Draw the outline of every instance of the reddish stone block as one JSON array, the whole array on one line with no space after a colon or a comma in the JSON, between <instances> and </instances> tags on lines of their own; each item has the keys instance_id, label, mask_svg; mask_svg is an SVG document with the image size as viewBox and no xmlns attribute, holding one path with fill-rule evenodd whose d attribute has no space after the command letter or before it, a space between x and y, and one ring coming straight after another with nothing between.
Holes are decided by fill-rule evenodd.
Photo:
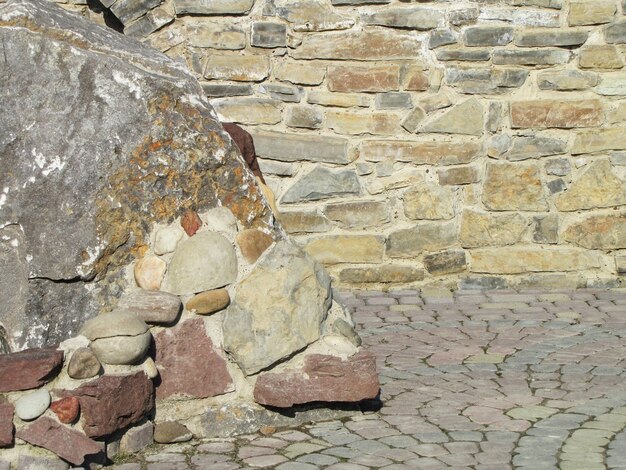
<instances>
[{"instance_id":1,"label":"reddish stone block","mask_svg":"<svg viewBox=\"0 0 626 470\"><path fill-rule=\"evenodd\" d=\"M0 448L4 447L8 447L13 445L13 440L14 428L13 424L14 408L12 404L8 403L0 403Z\"/></svg>"},{"instance_id":2,"label":"reddish stone block","mask_svg":"<svg viewBox=\"0 0 626 470\"><path fill-rule=\"evenodd\" d=\"M50 408L57 416L60 422L66 424L72 423L77 419L79 414L80 408L79 400L75 397L66 397L51 403Z\"/></svg>"},{"instance_id":3,"label":"reddish stone block","mask_svg":"<svg viewBox=\"0 0 626 470\"><path fill-rule=\"evenodd\" d=\"M181 218L181 225L189 237L194 235L199 229L202 225L202 221L196 212L191 209L187 209Z\"/></svg>"},{"instance_id":4,"label":"reddish stone block","mask_svg":"<svg viewBox=\"0 0 626 470\"><path fill-rule=\"evenodd\" d=\"M281 373L268 373L260 375L256 382L254 390L254 398L257 403L279 407L290 407L294 405L316 401L335 402L354 402L377 397L380 387L377 375L375 358L371 353L361 352L345 360L334 356L315 354L306 357L304 367L300 370L288 370Z\"/></svg>"},{"instance_id":5,"label":"reddish stone block","mask_svg":"<svg viewBox=\"0 0 626 470\"><path fill-rule=\"evenodd\" d=\"M0 355L0 392L7 392L25 390L37 388L53 379L59 372L63 364L64 352L53 348L36 348L9 354Z\"/></svg>"},{"instance_id":6,"label":"reddish stone block","mask_svg":"<svg viewBox=\"0 0 626 470\"><path fill-rule=\"evenodd\" d=\"M593 127L601 125L604 119L604 114L602 104L599 100L582 100L574 101L552 100L535 100L533 101L524 101L511 103L511 124L513 128L568 128Z\"/></svg>"},{"instance_id":7,"label":"reddish stone block","mask_svg":"<svg viewBox=\"0 0 626 470\"><path fill-rule=\"evenodd\" d=\"M359 67L339 66L330 67L328 71L329 90L337 92L381 92L399 90L399 78L400 70L398 65L391 66L363 66Z\"/></svg>"}]
</instances>

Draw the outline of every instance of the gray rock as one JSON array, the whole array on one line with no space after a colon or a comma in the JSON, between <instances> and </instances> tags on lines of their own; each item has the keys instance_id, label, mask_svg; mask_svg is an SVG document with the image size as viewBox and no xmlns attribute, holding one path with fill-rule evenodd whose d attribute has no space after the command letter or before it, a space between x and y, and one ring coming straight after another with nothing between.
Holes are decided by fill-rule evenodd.
<instances>
[{"instance_id":1,"label":"gray rock","mask_svg":"<svg viewBox=\"0 0 626 470\"><path fill-rule=\"evenodd\" d=\"M332 329L349 340L353 344L358 347L362 344L362 340L352 325L351 325L344 319L339 318L334 321L332 325Z\"/></svg>"},{"instance_id":2,"label":"gray rock","mask_svg":"<svg viewBox=\"0 0 626 470\"><path fill-rule=\"evenodd\" d=\"M461 250L451 250L424 256L424 264L429 273L433 275L442 275L460 272L466 269L467 264L465 252Z\"/></svg>"},{"instance_id":3,"label":"gray rock","mask_svg":"<svg viewBox=\"0 0 626 470\"><path fill-rule=\"evenodd\" d=\"M534 136L532 137L518 137L514 139L512 147L506 156L509 161L517 161L554 155L566 153L567 142L560 139Z\"/></svg>"},{"instance_id":4,"label":"gray rock","mask_svg":"<svg viewBox=\"0 0 626 470\"><path fill-rule=\"evenodd\" d=\"M298 87L286 85L264 84L261 88L274 99L286 102L300 102L302 95L302 89Z\"/></svg>"},{"instance_id":5,"label":"gray rock","mask_svg":"<svg viewBox=\"0 0 626 470\"><path fill-rule=\"evenodd\" d=\"M579 30L567 30L548 31L544 30L538 31L531 31L523 32L517 36L514 42L515 45L525 47L543 47L556 46L563 47L580 46L586 42L589 35L589 31Z\"/></svg>"},{"instance_id":6,"label":"gray rock","mask_svg":"<svg viewBox=\"0 0 626 470\"><path fill-rule=\"evenodd\" d=\"M543 48L545 49L527 50L497 50L493 52L492 60L495 65L548 65L565 64L571 59L572 53L565 50L553 48Z\"/></svg>"},{"instance_id":7,"label":"gray rock","mask_svg":"<svg viewBox=\"0 0 626 470\"><path fill-rule=\"evenodd\" d=\"M427 30L436 28L443 25L444 19L442 12L434 9L414 7L387 7L375 13L361 15L361 19L364 24L384 26L396 28L403 28L421 30Z\"/></svg>"},{"instance_id":8,"label":"gray rock","mask_svg":"<svg viewBox=\"0 0 626 470\"><path fill-rule=\"evenodd\" d=\"M25 421L31 421L42 415L48 408L51 402L51 396L47 389L38 389L38 390L22 395L15 403L15 415Z\"/></svg>"},{"instance_id":9,"label":"gray rock","mask_svg":"<svg viewBox=\"0 0 626 470\"><path fill-rule=\"evenodd\" d=\"M251 85L219 84L203 82L201 86L207 97L213 98L218 97L246 96L254 93Z\"/></svg>"},{"instance_id":10,"label":"gray rock","mask_svg":"<svg viewBox=\"0 0 626 470\"><path fill-rule=\"evenodd\" d=\"M204 0L200 1L196 0L175 0L174 3L177 14L181 15L186 14L211 15L240 14L247 13L254 4L254 0L224 0L217 2Z\"/></svg>"},{"instance_id":11,"label":"gray rock","mask_svg":"<svg viewBox=\"0 0 626 470\"><path fill-rule=\"evenodd\" d=\"M398 230L390 234L387 241L387 255L392 258L409 258L421 254L425 251L437 251L451 246L456 242L458 235L458 230L454 222L439 223L435 222L431 223L421 223L412 228Z\"/></svg>"},{"instance_id":12,"label":"gray rock","mask_svg":"<svg viewBox=\"0 0 626 470\"><path fill-rule=\"evenodd\" d=\"M420 106L416 106L411 112L407 114L401 122L402 127L409 132L414 133L418 131L421 124L426 117L426 113Z\"/></svg>"},{"instance_id":13,"label":"gray rock","mask_svg":"<svg viewBox=\"0 0 626 470\"><path fill-rule=\"evenodd\" d=\"M503 46L509 43L513 40L513 36L514 28L507 26L499 26L495 27L487 26L476 26L465 29L463 36L464 43L468 46Z\"/></svg>"},{"instance_id":14,"label":"gray rock","mask_svg":"<svg viewBox=\"0 0 626 470\"><path fill-rule=\"evenodd\" d=\"M287 32L286 25L281 23L265 22L256 22L252 24L251 33L251 45L257 47L270 48L283 47L287 46Z\"/></svg>"},{"instance_id":15,"label":"gray rock","mask_svg":"<svg viewBox=\"0 0 626 470\"><path fill-rule=\"evenodd\" d=\"M185 442L191 440L193 436L191 432L182 424L175 421L166 421L164 422L156 423L154 430L154 439L156 443L166 444L180 442Z\"/></svg>"},{"instance_id":16,"label":"gray rock","mask_svg":"<svg viewBox=\"0 0 626 470\"><path fill-rule=\"evenodd\" d=\"M253 374L298 351L320 338L320 326L327 314L331 300L329 275L313 259L290 243L282 241L276 244L266 256L239 285L233 300L226 312L223 322L224 349L228 351L247 375ZM265 296L261 299L258 292L266 292Z\"/></svg>"},{"instance_id":17,"label":"gray rock","mask_svg":"<svg viewBox=\"0 0 626 470\"><path fill-rule=\"evenodd\" d=\"M323 120L323 114L319 109L312 107L293 107L287 110L285 119L285 123L290 127L317 129L321 127ZM283 165L292 166L284 163L275 162L275 165ZM285 176L292 176L290 175L282 175ZM266 172L261 168L264 173Z\"/></svg>"},{"instance_id":18,"label":"gray rock","mask_svg":"<svg viewBox=\"0 0 626 470\"><path fill-rule=\"evenodd\" d=\"M435 30L431 33L428 45L429 49L433 49L442 46L456 43L458 38L457 34L453 31L449 29L438 29L440 30Z\"/></svg>"},{"instance_id":19,"label":"gray rock","mask_svg":"<svg viewBox=\"0 0 626 470\"><path fill-rule=\"evenodd\" d=\"M112 4L110 9L113 14L125 25L149 12L153 8L159 5L162 0L118 0Z\"/></svg>"},{"instance_id":20,"label":"gray rock","mask_svg":"<svg viewBox=\"0 0 626 470\"><path fill-rule=\"evenodd\" d=\"M322 162L338 164L346 164L351 162L348 152L348 140L341 138L303 135L258 131L252 133L257 153L260 157L287 162L298 161L305 161Z\"/></svg>"},{"instance_id":21,"label":"gray rock","mask_svg":"<svg viewBox=\"0 0 626 470\"><path fill-rule=\"evenodd\" d=\"M380 93L376 95L375 104L377 109L406 109L411 108L413 104L412 101L411 94L402 92L387 92L385 93Z\"/></svg>"},{"instance_id":22,"label":"gray rock","mask_svg":"<svg viewBox=\"0 0 626 470\"><path fill-rule=\"evenodd\" d=\"M464 290L484 290L501 289L507 287L507 283L504 278L496 277L467 277L459 280L459 289Z\"/></svg>"},{"instance_id":23,"label":"gray rock","mask_svg":"<svg viewBox=\"0 0 626 470\"><path fill-rule=\"evenodd\" d=\"M145 322L152 324L169 324L175 322L182 310L182 302L178 296L164 292L157 291L135 290L133 291L128 291L120 301L119 306L129 312L134 314Z\"/></svg>"},{"instance_id":24,"label":"gray rock","mask_svg":"<svg viewBox=\"0 0 626 470\"><path fill-rule=\"evenodd\" d=\"M548 182L547 185L548 188L552 194L563 192L567 187L563 179L559 178Z\"/></svg>"},{"instance_id":25,"label":"gray rock","mask_svg":"<svg viewBox=\"0 0 626 470\"><path fill-rule=\"evenodd\" d=\"M100 372L101 364L93 351L88 348L78 348L72 355L68 364L68 375L74 379L83 379L95 377Z\"/></svg>"},{"instance_id":26,"label":"gray rock","mask_svg":"<svg viewBox=\"0 0 626 470\"><path fill-rule=\"evenodd\" d=\"M479 49L475 50L471 49L461 49L447 48L436 51L436 56L438 60L445 61L489 61L492 53L490 49Z\"/></svg>"},{"instance_id":27,"label":"gray rock","mask_svg":"<svg viewBox=\"0 0 626 470\"><path fill-rule=\"evenodd\" d=\"M449 84L456 88L460 88L463 92L471 94L493 93L497 94L506 92L508 89L521 87L525 82L528 76L528 71L523 69L503 68L481 68L471 69L450 67L446 71L446 79Z\"/></svg>"},{"instance_id":28,"label":"gray rock","mask_svg":"<svg viewBox=\"0 0 626 470\"><path fill-rule=\"evenodd\" d=\"M178 295L192 294L225 286L235 281L237 277L237 260L235 250L232 244L222 235L214 232L201 232L181 243L180 243L170 262L163 290Z\"/></svg>"},{"instance_id":29,"label":"gray rock","mask_svg":"<svg viewBox=\"0 0 626 470\"><path fill-rule=\"evenodd\" d=\"M621 20L611 25L606 27L604 33L606 42L610 44L626 44L626 20Z\"/></svg>"},{"instance_id":30,"label":"gray rock","mask_svg":"<svg viewBox=\"0 0 626 470\"><path fill-rule=\"evenodd\" d=\"M455 26L460 26L475 23L478 18L479 14L479 9L474 7L464 8L449 11L448 16L450 23Z\"/></svg>"},{"instance_id":31,"label":"gray rock","mask_svg":"<svg viewBox=\"0 0 626 470\"><path fill-rule=\"evenodd\" d=\"M564 70L556 72L550 71L543 72L538 75L538 85L540 89L547 90L556 90L561 91L582 90L597 86L599 79L598 73L575 70Z\"/></svg>"},{"instance_id":32,"label":"gray rock","mask_svg":"<svg viewBox=\"0 0 626 470\"><path fill-rule=\"evenodd\" d=\"M43 457L25 454L21 454L18 459L16 469L19 470L65 470L69 469L69 464L56 457Z\"/></svg>"},{"instance_id":33,"label":"gray rock","mask_svg":"<svg viewBox=\"0 0 626 470\"><path fill-rule=\"evenodd\" d=\"M533 241L537 243L554 244L558 243L558 234L559 220L557 214L548 214L550 215L538 216L533 217L534 226L533 235Z\"/></svg>"},{"instance_id":34,"label":"gray rock","mask_svg":"<svg viewBox=\"0 0 626 470\"><path fill-rule=\"evenodd\" d=\"M3 300L0 304L0 324L8 334L4 338L11 350L17 350L27 345L27 338L20 339L17 344L11 344L13 339L11 333L24 332L29 328L29 317L24 315L28 299L28 264L26 258L26 247L24 243L24 235L20 226L16 225L10 225L0 229L0 267L0 296Z\"/></svg>"},{"instance_id":35,"label":"gray rock","mask_svg":"<svg viewBox=\"0 0 626 470\"><path fill-rule=\"evenodd\" d=\"M144 424L132 427L126 431L120 440L119 447L119 452L123 454L133 454L143 449L148 446L154 444L153 435L155 431L155 425L150 421L148 421Z\"/></svg>"},{"instance_id":36,"label":"gray rock","mask_svg":"<svg viewBox=\"0 0 626 470\"><path fill-rule=\"evenodd\" d=\"M347 195L358 195L362 192L356 173L352 170L334 171L323 167L317 166L294 183L282 197L281 202L286 203L292 203L306 201L312 201Z\"/></svg>"},{"instance_id":37,"label":"gray rock","mask_svg":"<svg viewBox=\"0 0 626 470\"><path fill-rule=\"evenodd\" d=\"M547 161L545 165L546 172L550 175L561 176L565 176L571 173L571 166L570 161L564 158L559 158L561 159L556 159Z\"/></svg>"}]
</instances>

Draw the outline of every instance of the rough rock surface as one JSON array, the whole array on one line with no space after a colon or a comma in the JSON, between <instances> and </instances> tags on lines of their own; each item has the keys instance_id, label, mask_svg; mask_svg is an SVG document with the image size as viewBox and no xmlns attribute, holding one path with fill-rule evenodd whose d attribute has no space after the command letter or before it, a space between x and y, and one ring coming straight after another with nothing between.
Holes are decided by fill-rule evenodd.
<instances>
[{"instance_id":1,"label":"rough rock surface","mask_svg":"<svg viewBox=\"0 0 626 470\"><path fill-rule=\"evenodd\" d=\"M0 355L0 392L4 392L33 389L42 385L53 379L60 370L63 363L63 351L50 348L44 348L42 349L31 349L9 354Z\"/></svg>"},{"instance_id":2,"label":"rough rock surface","mask_svg":"<svg viewBox=\"0 0 626 470\"><path fill-rule=\"evenodd\" d=\"M154 442L165 444L169 443L184 442L191 440L193 436L185 426L175 421L165 421L167 422L156 423L154 430Z\"/></svg>"},{"instance_id":3,"label":"rough rock surface","mask_svg":"<svg viewBox=\"0 0 626 470\"><path fill-rule=\"evenodd\" d=\"M249 229L241 232L237 235L236 240L242 253L242 254L248 263L254 263L273 242L273 240L271 236L259 230L253 229Z\"/></svg>"},{"instance_id":4,"label":"rough rock surface","mask_svg":"<svg viewBox=\"0 0 626 470\"><path fill-rule=\"evenodd\" d=\"M123 282L114 275L145 243L152 222L172 221L190 207L200 212L220 204L230 208L244 226L271 226L270 214L233 142L221 127L199 84L181 65L153 49L73 15L45 0L16 0L0 9L0 34L4 64L0 71L0 129L0 164L13 171L0 173L0 188L4 189L0 211L0 227L14 227L21 235L21 244L7 256L18 269L3 271L0 296L16 306L31 330L49 331L48 335L13 332L18 348L64 339L81 327L73 322L96 314ZM48 296L59 284L63 280L62 291ZM47 312L42 320L37 316L40 311Z\"/></svg>"},{"instance_id":5,"label":"rough rock surface","mask_svg":"<svg viewBox=\"0 0 626 470\"><path fill-rule=\"evenodd\" d=\"M14 426L13 425L14 408L12 404L8 403L0 403L0 448L5 447L11 446L13 443Z\"/></svg>"},{"instance_id":6,"label":"rough rock surface","mask_svg":"<svg viewBox=\"0 0 626 470\"><path fill-rule=\"evenodd\" d=\"M95 455L104 451L101 445L79 432L66 427L47 417L42 417L33 423L19 430L16 435L20 438L31 444L48 449L69 462L75 465L81 465L87 455Z\"/></svg>"},{"instance_id":7,"label":"rough rock surface","mask_svg":"<svg viewBox=\"0 0 626 470\"><path fill-rule=\"evenodd\" d=\"M173 328L164 330L155 336L156 354L155 361L162 381L156 388L157 398L162 399L173 395L183 397L204 398L223 394L233 390L233 381L226 367L226 361L218 355L211 340L206 334L203 320L199 318L185 321Z\"/></svg>"},{"instance_id":8,"label":"rough rock surface","mask_svg":"<svg viewBox=\"0 0 626 470\"><path fill-rule=\"evenodd\" d=\"M88 437L97 438L106 436L127 426L138 422L154 408L154 388L150 379L142 371L135 374L120 376L106 375L85 384L74 390L60 392L64 396L74 396L79 399L84 432Z\"/></svg>"},{"instance_id":9,"label":"rough rock surface","mask_svg":"<svg viewBox=\"0 0 626 470\"><path fill-rule=\"evenodd\" d=\"M255 373L303 348L320 337L320 325L327 314L331 301L329 276L314 260L292 244L283 241L276 244L272 250L238 286L233 301L227 310L223 323L224 347L234 358L247 375ZM258 296L260 292L264 293L263 297Z\"/></svg>"},{"instance_id":10,"label":"rough rock surface","mask_svg":"<svg viewBox=\"0 0 626 470\"><path fill-rule=\"evenodd\" d=\"M68 374L71 378L78 379L84 379L93 377L98 374L101 368L101 364L92 350L88 348L78 348L72 355L68 364Z\"/></svg>"},{"instance_id":11,"label":"rough rock surface","mask_svg":"<svg viewBox=\"0 0 626 470\"><path fill-rule=\"evenodd\" d=\"M318 401L336 401L351 402L376 398L380 387L376 370L375 357L369 353L361 352L345 360L338 357L317 354L306 356L304 365L301 370L290 370L262 374L258 377L254 390L254 397L256 402L265 405L280 407L290 407L296 404Z\"/></svg>"},{"instance_id":12,"label":"rough rock surface","mask_svg":"<svg viewBox=\"0 0 626 470\"><path fill-rule=\"evenodd\" d=\"M134 314L145 322L151 324L169 324L175 322L179 315L182 309L182 303L178 296L164 292L157 292L141 290L129 291L120 301L119 306L125 310Z\"/></svg>"},{"instance_id":13,"label":"rough rock surface","mask_svg":"<svg viewBox=\"0 0 626 470\"><path fill-rule=\"evenodd\" d=\"M75 397L65 397L51 403L50 408L57 416L60 422L66 424L73 423L77 418L79 414L80 410L80 405L78 399Z\"/></svg>"}]
</instances>

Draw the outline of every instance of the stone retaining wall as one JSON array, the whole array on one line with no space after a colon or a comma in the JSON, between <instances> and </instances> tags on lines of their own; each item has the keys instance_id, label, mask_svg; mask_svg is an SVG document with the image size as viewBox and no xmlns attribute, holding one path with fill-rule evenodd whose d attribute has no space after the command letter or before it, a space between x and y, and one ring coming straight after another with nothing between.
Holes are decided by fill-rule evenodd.
<instances>
[{"instance_id":1,"label":"stone retaining wall","mask_svg":"<svg viewBox=\"0 0 626 470\"><path fill-rule=\"evenodd\" d=\"M281 223L293 238L327 266L340 285L442 283L462 287L611 285L619 283L626 270L626 137L626 71L626 2L615 0L398 1L394 0L227 0L216 2L193 0L102 1L119 20L118 28L187 63L200 80L222 119L241 123L254 135L263 170L278 197Z\"/></svg>"}]
</instances>

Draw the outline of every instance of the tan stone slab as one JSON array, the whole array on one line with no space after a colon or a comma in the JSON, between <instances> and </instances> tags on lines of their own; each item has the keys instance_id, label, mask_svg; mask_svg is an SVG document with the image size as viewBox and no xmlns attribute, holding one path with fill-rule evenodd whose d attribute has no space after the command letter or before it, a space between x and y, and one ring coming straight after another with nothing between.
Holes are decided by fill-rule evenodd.
<instances>
[{"instance_id":1,"label":"tan stone slab","mask_svg":"<svg viewBox=\"0 0 626 470\"><path fill-rule=\"evenodd\" d=\"M480 149L480 144L475 141L401 141L391 141L374 140L361 143L361 157L368 161L378 162L391 158L395 161L419 164L433 164L448 165L468 163L478 156Z\"/></svg>"},{"instance_id":2,"label":"tan stone slab","mask_svg":"<svg viewBox=\"0 0 626 470\"><path fill-rule=\"evenodd\" d=\"M223 99L212 100L212 104L222 120L226 122L234 122L246 124L275 124L281 121L282 117L282 107L279 101L263 99L249 98L227 98Z\"/></svg>"},{"instance_id":3,"label":"tan stone slab","mask_svg":"<svg viewBox=\"0 0 626 470\"><path fill-rule=\"evenodd\" d=\"M268 77L270 64L268 57L257 55L248 55L244 56L234 55L211 55L208 59L203 74L204 78L211 79L241 81L260 81Z\"/></svg>"},{"instance_id":4,"label":"tan stone slab","mask_svg":"<svg viewBox=\"0 0 626 470\"><path fill-rule=\"evenodd\" d=\"M571 248L554 248L546 249L539 247L516 246L516 247L487 248L471 250L470 271L479 273L502 274L522 274L534 272L564 272L598 268L602 266L602 259L598 254L581 249Z\"/></svg>"},{"instance_id":5,"label":"tan stone slab","mask_svg":"<svg viewBox=\"0 0 626 470\"><path fill-rule=\"evenodd\" d=\"M626 127L615 127L589 131L584 131L577 133L571 152L574 155L601 152L609 150L626 150Z\"/></svg>"},{"instance_id":6,"label":"tan stone slab","mask_svg":"<svg viewBox=\"0 0 626 470\"><path fill-rule=\"evenodd\" d=\"M443 187L438 184L430 182L426 182L412 188L405 192L403 196L404 210L405 214L408 218L413 220L424 219L430 220L449 219L453 218L455 214L454 208L455 198L455 193L451 188Z\"/></svg>"},{"instance_id":7,"label":"tan stone slab","mask_svg":"<svg viewBox=\"0 0 626 470\"><path fill-rule=\"evenodd\" d=\"M298 233L304 233L327 232L333 225L322 215L314 211L285 211L281 210L277 217L279 222L287 232L291 234Z\"/></svg>"},{"instance_id":8,"label":"tan stone slab","mask_svg":"<svg viewBox=\"0 0 626 470\"><path fill-rule=\"evenodd\" d=\"M368 96L364 95L345 93L336 93L313 90L308 93L307 102L311 104L318 104L324 106L330 106L346 108L351 107L368 107L370 103L370 99Z\"/></svg>"},{"instance_id":9,"label":"tan stone slab","mask_svg":"<svg viewBox=\"0 0 626 470\"><path fill-rule=\"evenodd\" d=\"M568 17L568 24L571 26L590 25L607 23L611 22L616 12L616 3L612 0L577 0L570 3L570 9Z\"/></svg>"},{"instance_id":10,"label":"tan stone slab","mask_svg":"<svg viewBox=\"0 0 626 470\"><path fill-rule=\"evenodd\" d=\"M571 185L568 190L559 196L556 200L556 206L559 211L574 211L584 209L590 209L608 207L613 207L626 204L626 187L624 183L612 170L611 161L604 159L592 163Z\"/></svg>"},{"instance_id":11,"label":"tan stone slab","mask_svg":"<svg viewBox=\"0 0 626 470\"><path fill-rule=\"evenodd\" d=\"M511 127L516 128L564 128L593 127L601 125L604 120L604 111L601 100L578 100L574 101L556 100L532 100L530 101L511 102Z\"/></svg>"},{"instance_id":12,"label":"tan stone slab","mask_svg":"<svg viewBox=\"0 0 626 470\"><path fill-rule=\"evenodd\" d=\"M213 19L207 18L195 18L186 20L186 35L190 46L204 48L208 48L228 50L237 50L245 48L246 44L246 35L242 27L234 23L216 23Z\"/></svg>"},{"instance_id":13,"label":"tan stone slab","mask_svg":"<svg viewBox=\"0 0 626 470\"><path fill-rule=\"evenodd\" d=\"M624 67L624 61L617 47L612 45L593 45L582 48L579 52L579 65L581 68L604 69L620 69Z\"/></svg>"},{"instance_id":14,"label":"tan stone slab","mask_svg":"<svg viewBox=\"0 0 626 470\"><path fill-rule=\"evenodd\" d=\"M626 248L626 212L622 212L614 215L594 215L585 219L581 222L570 225L564 233L564 237L565 241L590 249L600 249L605 250L622 249ZM626 205L626 196L623 200Z\"/></svg>"},{"instance_id":15,"label":"tan stone slab","mask_svg":"<svg viewBox=\"0 0 626 470\"><path fill-rule=\"evenodd\" d=\"M305 250L318 261L324 264L353 263L378 263L382 262L384 250L384 237L371 235L340 235L338 236L328 236L311 240L305 247Z\"/></svg>"},{"instance_id":16,"label":"tan stone slab","mask_svg":"<svg viewBox=\"0 0 626 470\"><path fill-rule=\"evenodd\" d=\"M463 213L461 221L460 240L461 246L465 248L471 248L485 246L492 246L511 245L518 242L529 225L529 221L519 214L504 214L482 213L467 208Z\"/></svg>"},{"instance_id":17,"label":"tan stone slab","mask_svg":"<svg viewBox=\"0 0 626 470\"><path fill-rule=\"evenodd\" d=\"M400 127L400 119L396 114L386 113L359 114L354 112L338 111L329 111L326 115L326 125L339 134L346 134L357 135L361 134L382 135L395 135L398 131Z\"/></svg>"},{"instance_id":18,"label":"tan stone slab","mask_svg":"<svg viewBox=\"0 0 626 470\"><path fill-rule=\"evenodd\" d=\"M480 102L475 98L471 98L445 112L442 116L427 124L422 127L422 132L457 134L480 136L484 131L484 110Z\"/></svg>"},{"instance_id":19,"label":"tan stone slab","mask_svg":"<svg viewBox=\"0 0 626 470\"><path fill-rule=\"evenodd\" d=\"M305 85L318 85L322 83L326 74L326 67L320 64L308 65L307 63L295 62L283 62L273 70L273 74L276 79L283 81L287 81L294 84Z\"/></svg>"},{"instance_id":20,"label":"tan stone slab","mask_svg":"<svg viewBox=\"0 0 626 470\"><path fill-rule=\"evenodd\" d=\"M339 92L376 92L395 91L399 89L399 83L400 69L398 65L386 65L382 66L333 66L328 68L328 87L330 91Z\"/></svg>"},{"instance_id":21,"label":"tan stone slab","mask_svg":"<svg viewBox=\"0 0 626 470\"><path fill-rule=\"evenodd\" d=\"M488 163L482 198L486 207L492 210L510 210L543 211L548 209L545 193L541 180L538 166L534 164L529 165L516 163Z\"/></svg>"}]
</instances>

